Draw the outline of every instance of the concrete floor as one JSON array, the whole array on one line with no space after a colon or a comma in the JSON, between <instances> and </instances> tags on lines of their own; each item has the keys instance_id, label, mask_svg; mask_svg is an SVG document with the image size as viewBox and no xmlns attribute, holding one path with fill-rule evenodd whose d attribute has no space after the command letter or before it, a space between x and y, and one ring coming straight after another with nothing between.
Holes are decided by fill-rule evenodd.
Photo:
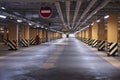
<instances>
[{"instance_id":1,"label":"concrete floor","mask_svg":"<svg viewBox=\"0 0 120 80\"><path fill-rule=\"evenodd\" d=\"M87 46L85 44L74 38L70 38L66 39L61 39L43 44L42 44L38 46L34 46L26 48L21 48L17 51L8 51L4 50L0 51L0 80L120 80L120 64L119 57L115 58L111 57L107 57L105 53L103 52L97 52L97 50Z\"/></svg>"}]
</instances>

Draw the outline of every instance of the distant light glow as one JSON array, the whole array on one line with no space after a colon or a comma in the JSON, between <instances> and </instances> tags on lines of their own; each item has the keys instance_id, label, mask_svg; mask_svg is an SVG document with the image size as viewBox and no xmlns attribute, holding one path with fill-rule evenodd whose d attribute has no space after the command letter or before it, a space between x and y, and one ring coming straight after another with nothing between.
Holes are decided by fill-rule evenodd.
<instances>
[{"instance_id":1,"label":"distant light glow","mask_svg":"<svg viewBox=\"0 0 120 80\"><path fill-rule=\"evenodd\" d=\"M36 27L40 27L38 24Z\"/></svg>"},{"instance_id":2,"label":"distant light glow","mask_svg":"<svg viewBox=\"0 0 120 80\"><path fill-rule=\"evenodd\" d=\"M5 7L1 7L1 9L5 10L6 8Z\"/></svg>"},{"instance_id":3,"label":"distant light glow","mask_svg":"<svg viewBox=\"0 0 120 80\"><path fill-rule=\"evenodd\" d=\"M90 24L93 25L95 23Z\"/></svg>"},{"instance_id":4,"label":"distant light glow","mask_svg":"<svg viewBox=\"0 0 120 80\"><path fill-rule=\"evenodd\" d=\"M105 19L109 18L109 15L105 15L107 16L104 16L104 20Z\"/></svg>"},{"instance_id":5,"label":"distant light glow","mask_svg":"<svg viewBox=\"0 0 120 80\"><path fill-rule=\"evenodd\" d=\"M23 21L21 20L17 20L18 23L19 21L19 23Z\"/></svg>"},{"instance_id":6,"label":"distant light glow","mask_svg":"<svg viewBox=\"0 0 120 80\"><path fill-rule=\"evenodd\" d=\"M1 15L0 14L0 18L4 18L3 19L7 18L7 16Z\"/></svg>"},{"instance_id":7,"label":"distant light glow","mask_svg":"<svg viewBox=\"0 0 120 80\"><path fill-rule=\"evenodd\" d=\"M70 39L71 38L75 37L75 34L69 34Z\"/></svg>"},{"instance_id":8,"label":"distant light glow","mask_svg":"<svg viewBox=\"0 0 120 80\"><path fill-rule=\"evenodd\" d=\"M27 23L31 26L33 24L29 23Z\"/></svg>"},{"instance_id":9,"label":"distant light glow","mask_svg":"<svg viewBox=\"0 0 120 80\"><path fill-rule=\"evenodd\" d=\"M42 25L41 28L44 28Z\"/></svg>"},{"instance_id":10,"label":"distant light glow","mask_svg":"<svg viewBox=\"0 0 120 80\"><path fill-rule=\"evenodd\" d=\"M100 22L100 20L95 21L98 22Z\"/></svg>"},{"instance_id":11,"label":"distant light glow","mask_svg":"<svg viewBox=\"0 0 120 80\"><path fill-rule=\"evenodd\" d=\"M4 30L3 26L2 28L1 26L0 30Z\"/></svg>"}]
</instances>

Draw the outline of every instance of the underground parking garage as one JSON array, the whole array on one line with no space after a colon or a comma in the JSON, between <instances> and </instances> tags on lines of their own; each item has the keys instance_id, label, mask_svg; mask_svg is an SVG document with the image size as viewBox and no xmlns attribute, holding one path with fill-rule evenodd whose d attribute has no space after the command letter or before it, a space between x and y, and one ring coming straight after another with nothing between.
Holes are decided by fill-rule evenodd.
<instances>
[{"instance_id":1,"label":"underground parking garage","mask_svg":"<svg viewBox=\"0 0 120 80\"><path fill-rule=\"evenodd\" d=\"M0 80L119 80L120 76L120 18L120 0L20 0L22 1L16 0L0 0Z\"/></svg>"}]
</instances>

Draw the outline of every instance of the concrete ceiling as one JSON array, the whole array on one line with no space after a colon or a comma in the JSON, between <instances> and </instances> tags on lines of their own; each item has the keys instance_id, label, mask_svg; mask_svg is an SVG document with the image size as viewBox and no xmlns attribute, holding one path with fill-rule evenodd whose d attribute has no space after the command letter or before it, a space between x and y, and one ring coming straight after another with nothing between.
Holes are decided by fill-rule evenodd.
<instances>
[{"instance_id":1,"label":"concrete ceiling","mask_svg":"<svg viewBox=\"0 0 120 80\"><path fill-rule=\"evenodd\" d=\"M120 8L120 0L0 0L0 4L1 8L3 6L7 9L5 10L0 10L3 11L7 13L12 14L16 16L18 16L26 19L47 27L50 27L56 30L67 32L75 32L90 24L94 21L101 18L102 17L108 14L111 12L116 11L114 12L119 12ZM47 6L51 7L52 11L53 11L53 15L48 19L42 19L39 14L40 7Z\"/></svg>"}]
</instances>

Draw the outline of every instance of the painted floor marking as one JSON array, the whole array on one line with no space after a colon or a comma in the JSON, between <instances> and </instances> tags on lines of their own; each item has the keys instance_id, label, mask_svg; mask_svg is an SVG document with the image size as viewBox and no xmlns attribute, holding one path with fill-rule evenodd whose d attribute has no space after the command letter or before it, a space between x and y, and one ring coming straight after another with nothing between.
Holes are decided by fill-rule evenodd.
<instances>
[{"instance_id":1,"label":"painted floor marking","mask_svg":"<svg viewBox=\"0 0 120 80\"><path fill-rule=\"evenodd\" d=\"M49 69L54 68L57 66L55 65L60 56L60 54L62 54L63 49L64 51L64 46L59 48L58 48L54 54L53 52L53 55L49 57L47 61L44 63L42 67L45 69Z\"/></svg>"}]
</instances>

